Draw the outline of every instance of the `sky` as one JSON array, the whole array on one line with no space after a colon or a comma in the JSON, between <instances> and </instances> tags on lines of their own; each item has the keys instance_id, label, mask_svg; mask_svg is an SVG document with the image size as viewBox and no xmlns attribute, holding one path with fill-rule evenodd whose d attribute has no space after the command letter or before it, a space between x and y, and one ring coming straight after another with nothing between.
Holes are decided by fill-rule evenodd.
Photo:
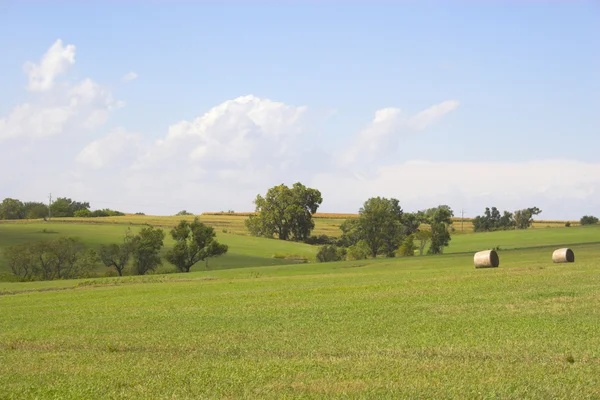
<instances>
[{"instance_id":1,"label":"sky","mask_svg":"<svg viewBox=\"0 0 600 400\"><path fill-rule=\"evenodd\" d=\"M475 216L492 206L509 211L535 206L542 209L541 219L578 219L585 214L600 215L600 3L593 1L286 1L116 1L100 2L0 0L0 196L30 201L48 201L48 195L90 202L93 207L168 216L184 209L196 213L212 211L254 211L253 199L273 186L298 182L320 190L324 198L319 212L357 212L366 199L376 196L397 198L406 212L447 204L458 215Z\"/></svg>"}]
</instances>

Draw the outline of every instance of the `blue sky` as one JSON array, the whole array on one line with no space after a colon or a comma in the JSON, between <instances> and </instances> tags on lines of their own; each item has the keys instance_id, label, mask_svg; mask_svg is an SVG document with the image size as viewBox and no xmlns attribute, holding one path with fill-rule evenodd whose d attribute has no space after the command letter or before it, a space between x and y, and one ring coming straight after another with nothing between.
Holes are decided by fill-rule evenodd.
<instances>
[{"instance_id":1,"label":"blue sky","mask_svg":"<svg viewBox=\"0 0 600 400\"><path fill-rule=\"evenodd\" d=\"M600 214L600 76L600 6L593 1L399 2L255 2L163 2L98 3L0 2L0 147L7 155L0 166L19 170L21 177L0 177L0 197L43 200L48 192L90 201L95 206L170 215L184 208L196 212L226 209L251 210L253 197L273 185L300 180L323 191L323 211L355 212L370 195L397 197L408 211L445 203L474 217L491 205L510 210L536 205L543 209L543 218L578 218L584 213ZM46 78L46 86L31 86L32 70ZM40 67L27 70L26 61Z\"/></svg>"}]
</instances>

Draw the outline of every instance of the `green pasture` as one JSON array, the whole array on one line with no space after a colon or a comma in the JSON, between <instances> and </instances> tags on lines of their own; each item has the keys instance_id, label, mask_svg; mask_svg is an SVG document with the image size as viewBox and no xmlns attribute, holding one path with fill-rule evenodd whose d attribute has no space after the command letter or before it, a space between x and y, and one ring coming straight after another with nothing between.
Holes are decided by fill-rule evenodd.
<instances>
[{"instance_id":1,"label":"green pasture","mask_svg":"<svg viewBox=\"0 0 600 400\"><path fill-rule=\"evenodd\" d=\"M600 396L600 244L572 245L577 257L574 264L552 264L546 247L500 251L500 268L475 270L471 253L342 263L284 265L175 274L52 282L0 283L0 364L0 399L90 398L121 399L268 398L437 398L592 399ZM583 230L568 240L591 241L597 230Z\"/></svg>"},{"instance_id":2,"label":"green pasture","mask_svg":"<svg viewBox=\"0 0 600 400\"><path fill-rule=\"evenodd\" d=\"M134 225L70 223L60 222L34 222L30 223L0 223L0 272L11 272L2 257L2 250L8 246L21 243L52 239L58 236L74 236L79 238L88 245L97 249L102 244L121 243L127 228L131 229L133 233L137 233L143 226ZM313 246L297 243L223 233L217 232L218 238L221 242L229 245L230 249L226 255L209 260L209 269L238 268L256 266L276 265L293 263L295 261L272 257L275 255L299 255L305 257L309 260L314 260L317 248ZM169 235L169 228L164 228L166 233L164 252L173 245L173 241ZM162 270L172 268L165 260ZM104 266L99 266L98 271L105 271ZM193 268L205 268L205 265L199 265Z\"/></svg>"}]
</instances>

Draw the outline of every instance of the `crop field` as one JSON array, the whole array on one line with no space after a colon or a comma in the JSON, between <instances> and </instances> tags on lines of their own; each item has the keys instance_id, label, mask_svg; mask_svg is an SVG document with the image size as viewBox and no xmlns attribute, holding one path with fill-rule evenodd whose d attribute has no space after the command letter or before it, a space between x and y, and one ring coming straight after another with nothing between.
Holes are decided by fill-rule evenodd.
<instances>
[{"instance_id":1,"label":"crop field","mask_svg":"<svg viewBox=\"0 0 600 400\"><path fill-rule=\"evenodd\" d=\"M341 262L254 266L176 274L20 283L0 282L0 398L5 399L50 398L72 399L315 398L511 398L594 399L600 395L600 227L581 227L455 235L445 255ZM120 237L123 225L51 224L0 224L0 246L47 234L44 229L79 235L92 245ZM219 239L229 243L238 256L273 260L273 252L311 253L300 244L219 233ZM472 251L499 246L500 268L474 269ZM550 255L557 245L569 245L576 253L576 263L553 264Z\"/></svg>"}]
</instances>

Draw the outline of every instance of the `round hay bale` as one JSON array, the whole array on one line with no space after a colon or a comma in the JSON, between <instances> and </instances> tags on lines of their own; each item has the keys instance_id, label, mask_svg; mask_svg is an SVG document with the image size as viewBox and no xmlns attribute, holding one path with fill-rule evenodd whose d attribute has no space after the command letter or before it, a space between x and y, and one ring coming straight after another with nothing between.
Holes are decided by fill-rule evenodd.
<instances>
[{"instance_id":1,"label":"round hay bale","mask_svg":"<svg viewBox=\"0 0 600 400\"><path fill-rule=\"evenodd\" d=\"M499 256L495 250L487 250L478 252L474 256L474 260L475 268L494 268L499 266Z\"/></svg>"},{"instance_id":2,"label":"round hay bale","mask_svg":"<svg viewBox=\"0 0 600 400\"><path fill-rule=\"evenodd\" d=\"M552 259L554 263L567 263L574 262L575 258L574 253L571 249L567 248L560 248L562 249L558 249L553 252Z\"/></svg>"}]
</instances>

